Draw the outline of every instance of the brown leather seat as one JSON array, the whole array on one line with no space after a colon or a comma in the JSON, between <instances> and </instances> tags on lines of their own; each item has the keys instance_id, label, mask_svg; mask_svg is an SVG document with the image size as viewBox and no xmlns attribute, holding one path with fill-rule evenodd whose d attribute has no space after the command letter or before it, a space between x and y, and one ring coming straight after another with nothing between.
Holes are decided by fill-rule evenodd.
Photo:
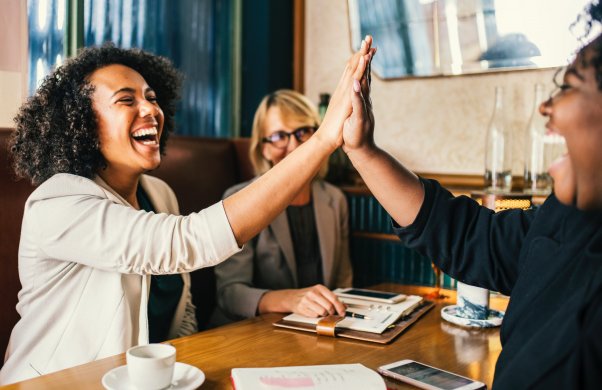
<instances>
[{"instance_id":1,"label":"brown leather seat","mask_svg":"<svg viewBox=\"0 0 602 390\"><path fill-rule=\"evenodd\" d=\"M159 168L151 173L167 182L174 191L178 200L181 214L186 215L200 210L211 205L220 200L226 189L237 183L248 180L254 176L248 155L248 139L218 139L187 137L174 137L168 141L166 153ZM207 326L210 316L216 304L216 283L213 267L198 270L191 273L191 284L193 302L197 308L197 319L200 330Z\"/></svg>"},{"instance_id":2,"label":"brown leather seat","mask_svg":"<svg viewBox=\"0 0 602 390\"><path fill-rule=\"evenodd\" d=\"M4 356L11 330L19 317L16 311L17 295L21 287L18 274L18 250L21 226L25 201L35 188L25 180L16 181L9 158L7 143L11 133L5 129L0 129L0 262L1 266L0 279L0 368L3 364Z\"/></svg>"},{"instance_id":3,"label":"brown leather seat","mask_svg":"<svg viewBox=\"0 0 602 390\"><path fill-rule=\"evenodd\" d=\"M218 139L174 136L168 143L167 151L160 168L151 173L167 182L176 193L182 215L198 211L220 200L225 190L236 183L250 179L253 175L248 155L248 139ZM0 260L2 268L0 275L0 350L0 368L3 363L3 358L12 328L19 318L15 308L18 293L21 287L18 275L18 250L24 205L27 198L35 188L25 180L16 181L10 164L7 143L10 133L10 129L0 129ZM215 305L215 278L212 269L202 269L192 273L192 287L193 301L197 307L197 318L201 328L205 326Z\"/></svg>"}]
</instances>

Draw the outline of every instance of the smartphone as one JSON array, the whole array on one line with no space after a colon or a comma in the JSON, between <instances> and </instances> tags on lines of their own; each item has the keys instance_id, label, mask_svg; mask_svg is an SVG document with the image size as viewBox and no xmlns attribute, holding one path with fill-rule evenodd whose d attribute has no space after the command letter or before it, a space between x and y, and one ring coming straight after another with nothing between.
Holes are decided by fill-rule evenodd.
<instances>
[{"instance_id":1,"label":"smartphone","mask_svg":"<svg viewBox=\"0 0 602 390\"><path fill-rule=\"evenodd\" d=\"M483 383L461 376L421 363L411 360L403 360L397 362L382 366L378 368L378 372L383 375L392 378L408 383L420 388L430 390L466 390L485 389L488 387Z\"/></svg>"},{"instance_id":2,"label":"smartphone","mask_svg":"<svg viewBox=\"0 0 602 390\"><path fill-rule=\"evenodd\" d=\"M379 302L392 304L397 303L402 301L407 297L404 294L363 289L353 288L342 288L334 291L336 295L343 297L364 299L367 300Z\"/></svg>"}]
</instances>

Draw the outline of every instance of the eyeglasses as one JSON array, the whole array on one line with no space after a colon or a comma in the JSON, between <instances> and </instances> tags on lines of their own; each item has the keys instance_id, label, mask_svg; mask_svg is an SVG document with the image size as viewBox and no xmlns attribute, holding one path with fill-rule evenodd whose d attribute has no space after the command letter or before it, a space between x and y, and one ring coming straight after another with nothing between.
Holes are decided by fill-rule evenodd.
<instances>
[{"instance_id":1,"label":"eyeglasses","mask_svg":"<svg viewBox=\"0 0 602 390\"><path fill-rule=\"evenodd\" d=\"M291 132L287 132L283 130L277 131L268 136L263 138L262 142L271 144L277 148L283 149L287 147L291 136L294 136L298 143L302 143L308 140L311 136L316 130L316 128L311 126L305 126L296 129Z\"/></svg>"}]
</instances>

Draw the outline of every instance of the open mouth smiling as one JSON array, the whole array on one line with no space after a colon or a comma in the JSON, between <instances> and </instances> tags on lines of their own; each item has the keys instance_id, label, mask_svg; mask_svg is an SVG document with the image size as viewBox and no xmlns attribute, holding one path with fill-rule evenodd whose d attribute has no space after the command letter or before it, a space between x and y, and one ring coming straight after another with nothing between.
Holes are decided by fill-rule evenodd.
<instances>
[{"instance_id":1,"label":"open mouth smiling","mask_svg":"<svg viewBox=\"0 0 602 390\"><path fill-rule=\"evenodd\" d=\"M158 136L157 138L158 132L155 126L151 127L140 129L131 134L131 136L135 141L143 144L144 145L158 145Z\"/></svg>"}]
</instances>

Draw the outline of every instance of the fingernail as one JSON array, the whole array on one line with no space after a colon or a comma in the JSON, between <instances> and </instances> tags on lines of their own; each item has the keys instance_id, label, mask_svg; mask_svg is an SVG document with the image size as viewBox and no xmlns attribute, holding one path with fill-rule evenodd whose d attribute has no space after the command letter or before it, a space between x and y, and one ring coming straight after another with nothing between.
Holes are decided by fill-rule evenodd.
<instances>
[{"instance_id":1,"label":"fingernail","mask_svg":"<svg viewBox=\"0 0 602 390\"><path fill-rule=\"evenodd\" d=\"M354 78L353 89L357 94L360 90L360 84L358 80Z\"/></svg>"},{"instance_id":2,"label":"fingernail","mask_svg":"<svg viewBox=\"0 0 602 390\"><path fill-rule=\"evenodd\" d=\"M364 40L368 40L370 36L370 35L367 34L364 39Z\"/></svg>"}]
</instances>

